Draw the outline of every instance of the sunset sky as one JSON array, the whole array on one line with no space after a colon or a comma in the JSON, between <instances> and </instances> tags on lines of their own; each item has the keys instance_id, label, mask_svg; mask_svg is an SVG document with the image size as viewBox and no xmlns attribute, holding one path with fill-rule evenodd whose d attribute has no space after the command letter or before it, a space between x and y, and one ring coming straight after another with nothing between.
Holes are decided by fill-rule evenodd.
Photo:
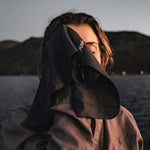
<instances>
[{"instance_id":1,"label":"sunset sky","mask_svg":"<svg viewBox=\"0 0 150 150\"><path fill-rule=\"evenodd\" d=\"M51 19L56 16L68 11L83 12L89 13L95 17L105 31L136 31L150 36L150 0L0 0L0 41L8 39L11 39L19 41L23 41L27 39L32 36L37 37L42 37L45 29Z\"/></svg>"}]
</instances>

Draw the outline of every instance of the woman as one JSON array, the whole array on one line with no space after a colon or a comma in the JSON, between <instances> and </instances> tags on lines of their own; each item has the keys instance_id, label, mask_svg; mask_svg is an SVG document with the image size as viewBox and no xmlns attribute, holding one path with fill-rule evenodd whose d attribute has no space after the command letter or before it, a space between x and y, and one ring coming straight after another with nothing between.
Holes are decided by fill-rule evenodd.
<instances>
[{"instance_id":1,"label":"woman","mask_svg":"<svg viewBox=\"0 0 150 150\"><path fill-rule=\"evenodd\" d=\"M94 17L84 13L65 13L52 20L46 29L45 32L42 45L42 52L40 70L40 83L34 101L30 110L26 107L27 118L25 112L19 119L17 129L19 133L13 143L13 147L17 150L35 149L60 150L110 150L143 150L143 139L132 115L127 109L120 105L118 92L116 88L105 71L110 69L110 68L113 63L112 53L107 36L105 34ZM3 131L7 133L6 135L5 140L11 138L12 134L10 135L6 132L12 127L6 126Z\"/></svg>"}]
</instances>

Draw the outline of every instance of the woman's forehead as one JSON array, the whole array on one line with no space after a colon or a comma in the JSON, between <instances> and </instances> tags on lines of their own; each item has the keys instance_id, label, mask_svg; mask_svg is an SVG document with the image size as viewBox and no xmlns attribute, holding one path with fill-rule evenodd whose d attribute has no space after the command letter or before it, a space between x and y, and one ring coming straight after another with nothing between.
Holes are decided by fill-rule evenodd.
<instances>
[{"instance_id":1,"label":"woman's forehead","mask_svg":"<svg viewBox=\"0 0 150 150\"><path fill-rule=\"evenodd\" d=\"M67 24L68 28L69 27L78 33L78 35L82 38L85 43L93 42L94 43L98 43L98 39L92 28L87 24L73 25L75 24Z\"/></svg>"}]
</instances>

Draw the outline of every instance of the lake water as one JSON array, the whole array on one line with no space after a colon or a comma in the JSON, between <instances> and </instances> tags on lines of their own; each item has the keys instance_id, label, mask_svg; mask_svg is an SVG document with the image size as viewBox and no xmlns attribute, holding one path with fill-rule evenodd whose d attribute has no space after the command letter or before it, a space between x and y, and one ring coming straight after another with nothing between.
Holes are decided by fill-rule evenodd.
<instances>
[{"instance_id":1,"label":"lake water","mask_svg":"<svg viewBox=\"0 0 150 150\"><path fill-rule=\"evenodd\" d=\"M114 82L118 89L120 95L121 105L125 106L133 115L134 116L145 142L145 146L144 150L149 150L150 148L150 75L127 75L123 76L119 75L113 75L115 76L111 76L112 81ZM2 124L6 118L9 111L21 105L30 104L31 104L36 92L38 85L39 81L37 76L0 76L0 150L4 150L2 142Z\"/></svg>"}]
</instances>

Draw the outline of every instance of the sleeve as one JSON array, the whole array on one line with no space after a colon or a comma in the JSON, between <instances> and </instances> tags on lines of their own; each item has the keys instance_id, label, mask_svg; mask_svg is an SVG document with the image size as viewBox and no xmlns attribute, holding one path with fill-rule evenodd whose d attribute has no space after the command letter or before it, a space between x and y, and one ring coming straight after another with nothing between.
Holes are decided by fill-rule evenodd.
<instances>
[{"instance_id":1,"label":"sleeve","mask_svg":"<svg viewBox=\"0 0 150 150\"><path fill-rule=\"evenodd\" d=\"M70 104L60 104L55 106L54 105L51 109L52 114L52 124L50 128L47 132L34 132L24 129L20 124L23 119L27 116L28 112L25 108L23 109L18 109L16 112L15 110L6 122L5 122L3 130L4 143L6 147L7 150L77 150L75 149L82 150L89 150L93 149L92 134L92 132L90 126L91 120L86 118L78 118L72 110Z\"/></svg>"}]
</instances>

